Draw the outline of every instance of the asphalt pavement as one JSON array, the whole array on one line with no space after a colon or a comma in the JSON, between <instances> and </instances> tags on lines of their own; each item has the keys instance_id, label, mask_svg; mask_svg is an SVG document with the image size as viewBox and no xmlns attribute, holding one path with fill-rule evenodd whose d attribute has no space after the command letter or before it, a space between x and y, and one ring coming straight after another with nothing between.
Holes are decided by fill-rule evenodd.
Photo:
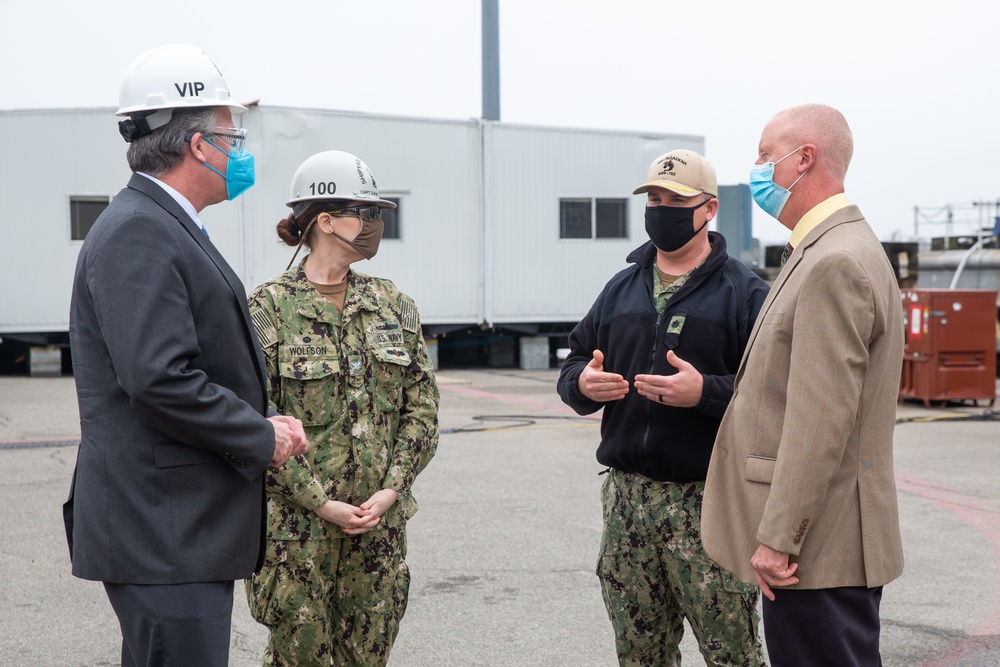
<instances>
[{"instance_id":1,"label":"asphalt pavement","mask_svg":"<svg viewBox=\"0 0 1000 667\"><path fill-rule=\"evenodd\" d=\"M437 455L413 488L422 508L408 525L409 561L412 579L409 604L389 667L547 666L580 667L616 665L613 637L594 572L601 529L599 465L593 456L599 436L597 419L578 417L562 405L555 392L557 371L481 370L439 372L442 435ZM905 575L885 588L882 605L882 654L885 667L987 667L1000 662L1000 421L974 419L988 409L985 404L935 407L900 403L895 440L895 458L906 563ZM100 584L72 578L61 515L75 459L79 428L72 378L0 377L0 606L0 667L87 667L119 664L120 638L116 620ZM241 586L237 585L230 664L237 667L259 666L267 632L249 618ZM685 665L705 665L689 632L682 646Z\"/></svg>"}]
</instances>

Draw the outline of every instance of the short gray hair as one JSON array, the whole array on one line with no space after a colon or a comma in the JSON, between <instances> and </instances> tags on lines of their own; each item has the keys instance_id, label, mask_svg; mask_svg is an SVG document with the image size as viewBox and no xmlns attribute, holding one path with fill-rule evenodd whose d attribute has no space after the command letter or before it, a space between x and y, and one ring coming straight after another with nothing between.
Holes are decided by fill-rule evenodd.
<instances>
[{"instance_id":1,"label":"short gray hair","mask_svg":"<svg viewBox=\"0 0 1000 667\"><path fill-rule=\"evenodd\" d=\"M150 134L137 139L130 143L127 152L127 160L132 172L143 172L155 177L167 174L183 160L190 135L196 132L210 134L218 122L218 107L199 107L191 109L178 109L174 110L170 121Z\"/></svg>"}]
</instances>

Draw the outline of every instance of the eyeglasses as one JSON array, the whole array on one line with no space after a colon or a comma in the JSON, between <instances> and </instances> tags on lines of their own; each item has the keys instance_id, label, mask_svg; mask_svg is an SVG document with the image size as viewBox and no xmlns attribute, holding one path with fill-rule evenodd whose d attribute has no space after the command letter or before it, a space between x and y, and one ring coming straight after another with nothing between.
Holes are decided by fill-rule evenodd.
<instances>
[{"instance_id":1,"label":"eyeglasses","mask_svg":"<svg viewBox=\"0 0 1000 667\"><path fill-rule=\"evenodd\" d=\"M232 153L239 153L243 152L245 144L247 132L247 128L221 128L217 127L207 134L224 139L230 146Z\"/></svg>"},{"instance_id":2,"label":"eyeglasses","mask_svg":"<svg viewBox=\"0 0 1000 667\"><path fill-rule=\"evenodd\" d=\"M331 215L353 215L359 217L362 221L371 222L381 218L381 209L376 206L353 206L327 211Z\"/></svg>"}]
</instances>

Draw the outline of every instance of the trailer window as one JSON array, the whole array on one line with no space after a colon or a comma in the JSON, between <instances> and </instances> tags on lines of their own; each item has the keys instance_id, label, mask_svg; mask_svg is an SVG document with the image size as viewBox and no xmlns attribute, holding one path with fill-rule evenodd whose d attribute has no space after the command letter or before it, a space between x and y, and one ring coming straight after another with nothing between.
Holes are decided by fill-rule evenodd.
<instances>
[{"instance_id":1,"label":"trailer window","mask_svg":"<svg viewBox=\"0 0 1000 667\"><path fill-rule=\"evenodd\" d=\"M592 222L591 199L560 199L560 238L572 239L587 238L592 238Z\"/></svg>"},{"instance_id":2,"label":"trailer window","mask_svg":"<svg viewBox=\"0 0 1000 667\"><path fill-rule=\"evenodd\" d=\"M383 197L383 198L396 204L396 209L383 209L381 215L384 226L382 237L384 239L400 239L400 223L401 201L400 197Z\"/></svg>"},{"instance_id":3,"label":"trailer window","mask_svg":"<svg viewBox=\"0 0 1000 667\"><path fill-rule=\"evenodd\" d=\"M97 219L109 204L110 198L106 196L70 196L70 210L71 240L78 241L84 240Z\"/></svg>"},{"instance_id":4,"label":"trailer window","mask_svg":"<svg viewBox=\"0 0 1000 667\"><path fill-rule=\"evenodd\" d=\"M627 210L629 205L626 199L595 198L561 198L560 203L560 239L589 239L628 238Z\"/></svg>"},{"instance_id":5,"label":"trailer window","mask_svg":"<svg viewBox=\"0 0 1000 667\"><path fill-rule=\"evenodd\" d=\"M596 199L596 238L627 238L627 199Z\"/></svg>"}]
</instances>

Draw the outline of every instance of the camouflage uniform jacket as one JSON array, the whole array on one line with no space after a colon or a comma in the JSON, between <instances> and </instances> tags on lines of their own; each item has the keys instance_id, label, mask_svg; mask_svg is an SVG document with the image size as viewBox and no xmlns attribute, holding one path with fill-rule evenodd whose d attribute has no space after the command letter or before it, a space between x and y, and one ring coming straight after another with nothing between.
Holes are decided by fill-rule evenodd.
<instances>
[{"instance_id":1,"label":"camouflage uniform jacket","mask_svg":"<svg viewBox=\"0 0 1000 667\"><path fill-rule=\"evenodd\" d=\"M400 496L383 517L381 527L402 525L417 509L409 487L434 454L438 440L437 414L439 395L421 331L417 309L412 299L398 290L392 282L350 270L343 313L316 291L304 274L303 263L255 289L249 298L250 309L267 363L270 402L276 411L301 419L310 445L305 453L267 471L268 537L277 540L323 539L344 536L340 529L316 516L312 511L330 499L360 505L382 488L393 488Z\"/></svg>"}]
</instances>

